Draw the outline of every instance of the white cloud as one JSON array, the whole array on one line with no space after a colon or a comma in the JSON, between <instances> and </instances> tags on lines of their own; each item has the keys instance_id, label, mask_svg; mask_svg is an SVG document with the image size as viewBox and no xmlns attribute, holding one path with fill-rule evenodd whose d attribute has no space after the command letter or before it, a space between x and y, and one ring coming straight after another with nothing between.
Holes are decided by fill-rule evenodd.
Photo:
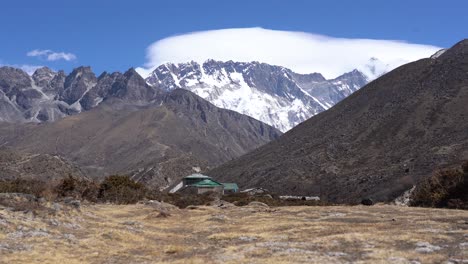
<instances>
[{"instance_id":1,"label":"white cloud","mask_svg":"<svg viewBox=\"0 0 468 264\"><path fill-rule=\"evenodd\" d=\"M55 52L51 50L44 50L34 49L36 50L29 51L26 56L35 57L39 57L47 60L48 61L55 61L60 60L71 61L77 59L76 55L75 55L71 53L59 52Z\"/></svg>"},{"instance_id":2,"label":"white cloud","mask_svg":"<svg viewBox=\"0 0 468 264\"><path fill-rule=\"evenodd\" d=\"M357 68L372 77L377 77L371 71L371 65L380 70L390 70L405 63L430 56L441 48L435 46L414 44L402 41L388 40L354 39L337 38L308 33L271 30L260 28L240 28L238 29L226 29L196 32L166 38L155 42L147 48L147 61L145 65L136 69L142 76L146 76L151 70L160 65L167 62L179 63L193 60L198 62L202 62L208 59L242 61L257 61L287 67L299 73L319 72L329 79ZM379 60L371 60L375 57Z\"/></svg>"}]
</instances>

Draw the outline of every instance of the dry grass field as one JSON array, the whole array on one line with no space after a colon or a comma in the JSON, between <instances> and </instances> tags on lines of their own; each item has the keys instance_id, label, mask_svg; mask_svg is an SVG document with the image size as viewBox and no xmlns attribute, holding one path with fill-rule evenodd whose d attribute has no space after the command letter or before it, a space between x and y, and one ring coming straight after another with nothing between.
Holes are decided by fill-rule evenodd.
<instances>
[{"instance_id":1,"label":"dry grass field","mask_svg":"<svg viewBox=\"0 0 468 264\"><path fill-rule=\"evenodd\" d=\"M237 263L468 263L468 211L400 207L385 205L372 206L288 207L269 208L261 205L240 207L230 206L200 206L182 210L168 206L163 210L168 213L164 215L152 205L145 204L129 205L92 204L82 205L80 209L72 209L62 204L59 210L34 213L15 212L0 206L0 263Z\"/></svg>"}]
</instances>

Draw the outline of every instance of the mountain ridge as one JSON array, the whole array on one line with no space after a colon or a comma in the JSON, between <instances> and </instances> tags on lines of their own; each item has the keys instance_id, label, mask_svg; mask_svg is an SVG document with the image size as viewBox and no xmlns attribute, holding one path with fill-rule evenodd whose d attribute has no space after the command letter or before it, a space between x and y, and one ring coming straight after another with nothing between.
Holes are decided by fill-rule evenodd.
<instances>
[{"instance_id":1,"label":"mountain ridge","mask_svg":"<svg viewBox=\"0 0 468 264\"><path fill-rule=\"evenodd\" d=\"M329 108L364 85L368 80L364 74L356 70L344 74L334 79L326 80L320 73L298 74L285 67L256 62L244 63L231 61L223 62L208 59L203 65L194 62L178 64L168 63L159 66L145 81L150 86L145 86L137 71L133 67L123 73L117 72L112 73L104 72L97 77L89 66L79 66L67 75L64 71L54 71L47 67L39 68L30 76L22 70L6 66L0 68L0 117L0 121L13 122L53 122L67 116L90 110L112 97L125 98L133 103L146 104L151 103L160 92L181 88L191 91L219 107L245 114L285 131L314 115ZM128 81L134 84L127 87Z\"/></svg>"},{"instance_id":2,"label":"mountain ridge","mask_svg":"<svg viewBox=\"0 0 468 264\"><path fill-rule=\"evenodd\" d=\"M208 60L201 64L194 61L176 64L172 63L165 63L155 69L146 79L148 84L166 90L171 90L177 88L183 88L191 91L219 107L236 111L253 117L277 128L284 132L314 115L328 109L336 103L352 93L368 82L368 78L357 69L333 79L327 81L320 73L302 74L295 73L285 67L256 62L241 62Z\"/></svg>"},{"instance_id":3,"label":"mountain ridge","mask_svg":"<svg viewBox=\"0 0 468 264\"><path fill-rule=\"evenodd\" d=\"M0 145L12 148L16 150L30 153L49 154L63 157L77 165L89 176L99 179L110 174L126 174L139 181L156 188L163 188L182 177L197 170L210 168L232 159L280 136L281 132L257 120L233 111L219 108L187 90L177 89L170 92L158 92L152 101L143 103L139 101L141 94L134 91L152 92L142 78L134 73L129 73L132 77L127 76L122 80L129 80L119 84L116 90L124 92L110 97L91 110L65 117L54 122L30 123L3 123L0 127ZM127 93L131 86L133 92Z\"/></svg>"},{"instance_id":4,"label":"mountain ridge","mask_svg":"<svg viewBox=\"0 0 468 264\"><path fill-rule=\"evenodd\" d=\"M237 180L241 188L262 187L279 193L305 195L318 195L324 199L336 202L359 202L361 198L369 197L377 201L389 201L430 175L434 169L457 163L468 158L468 121L468 85L466 77L468 70L468 39L458 43L438 57L424 59L401 66L368 84L339 103L329 110L319 114L293 128L278 139L208 172L212 176L224 181Z\"/></svg>"},{"instance_id":5,"label":"mountain ridge","mask_svg":"<svg viewBox=\"0 0 468 264\"><path fill-rule=\"evenodd\" d=\"M75 68L68 76L62 71L55 72L46 67L39 68L30 76L25 72L19 69L6 66L2 66L0 70L0 121L11 122L53 122L67 116L90 110L106 100L113 97L123 98L134 103L144 104L151 103L161 91L146 84L137 72L132 67L124 73L116 72L110 74L106 72L97 77L89 66L82 66Z\"/></svg>"}]
</instances>

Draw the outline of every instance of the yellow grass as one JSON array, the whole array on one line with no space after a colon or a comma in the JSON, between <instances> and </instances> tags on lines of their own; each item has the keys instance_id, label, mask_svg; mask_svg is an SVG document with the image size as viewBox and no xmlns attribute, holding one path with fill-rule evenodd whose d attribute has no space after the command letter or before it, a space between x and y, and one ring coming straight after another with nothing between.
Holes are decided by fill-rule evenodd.
<instances>
[{"instance_id":1,"label":"yellow grass","mask_svg":"<svg viewBox=\"0 0 468 264\"><path fill-rule=\"evenodd\" d=\"M247 207L237 207L226 209L203 207L193 210L174 210L168 218L159 218L157 211L146 205L84 205L80 211L63 212L56 216L45 214L32 218L24 217L23 213L0 210L0 219L8 220L7 224L0 225L0 263L215 263L408 263L415 260L424 263L440 263L451 260L468 260L468 254L461 244L468 241L468 211L397 207L381 205L370 207L357 206L351 207L283 207L268 211ZM437 249L426 253L416 250L423 241ZM46 236L35 234L39 230L46 232ZM53 219L58 225L50 224Z\"/></svg>"}]
</instances>

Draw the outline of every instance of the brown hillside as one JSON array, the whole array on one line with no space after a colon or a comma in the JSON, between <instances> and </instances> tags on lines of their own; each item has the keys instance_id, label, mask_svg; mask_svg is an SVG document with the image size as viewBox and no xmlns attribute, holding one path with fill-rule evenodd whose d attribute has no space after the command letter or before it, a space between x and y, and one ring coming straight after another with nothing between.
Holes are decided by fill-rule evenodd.
<instances>
[{"instance_id":1,"label":"brown hillside","mask_svg":"<svg viewBox=\"0 0 468 264\"><path fill-rule=\"evenodd\" d=\"M392 199L430 175L435 168L457 163L468 158L468 39L460 42L436 59L424 59L400 67L370 83L329 110L309 119L282 136L279 140L270 143L233 161L227 163L211 171L210 175L218 178L223 181L237 181L241 187L263 187L279 193L290 194L318 195L325 199L338 202L357 202L364 197L370 197L377 200L388 200Z\"/></svg>"},{"instance_id":2,"label":"brown hillside","mask_svg":"<svg viewBox=\"0 0 468 264\"><path fill-rule=\"evenodd\" d=\"M117 173L131 173L138 180L157 186L164 186L191 172L193 167L205 168L217 165L239 156L278 137L281 133L277 130L254 119L231 111L218 108L192 93L184 90L176 90L168 94L163 94L152 103L141 106L124 102L117 99L110 100L95 109L76 115L67 117L53 123L29 124L20 125L3 123L0 129L0 143L17 149L35 153L48 153L60 155L80 165L87 174L97 177Z\"/></svg>"}]
</instances>

